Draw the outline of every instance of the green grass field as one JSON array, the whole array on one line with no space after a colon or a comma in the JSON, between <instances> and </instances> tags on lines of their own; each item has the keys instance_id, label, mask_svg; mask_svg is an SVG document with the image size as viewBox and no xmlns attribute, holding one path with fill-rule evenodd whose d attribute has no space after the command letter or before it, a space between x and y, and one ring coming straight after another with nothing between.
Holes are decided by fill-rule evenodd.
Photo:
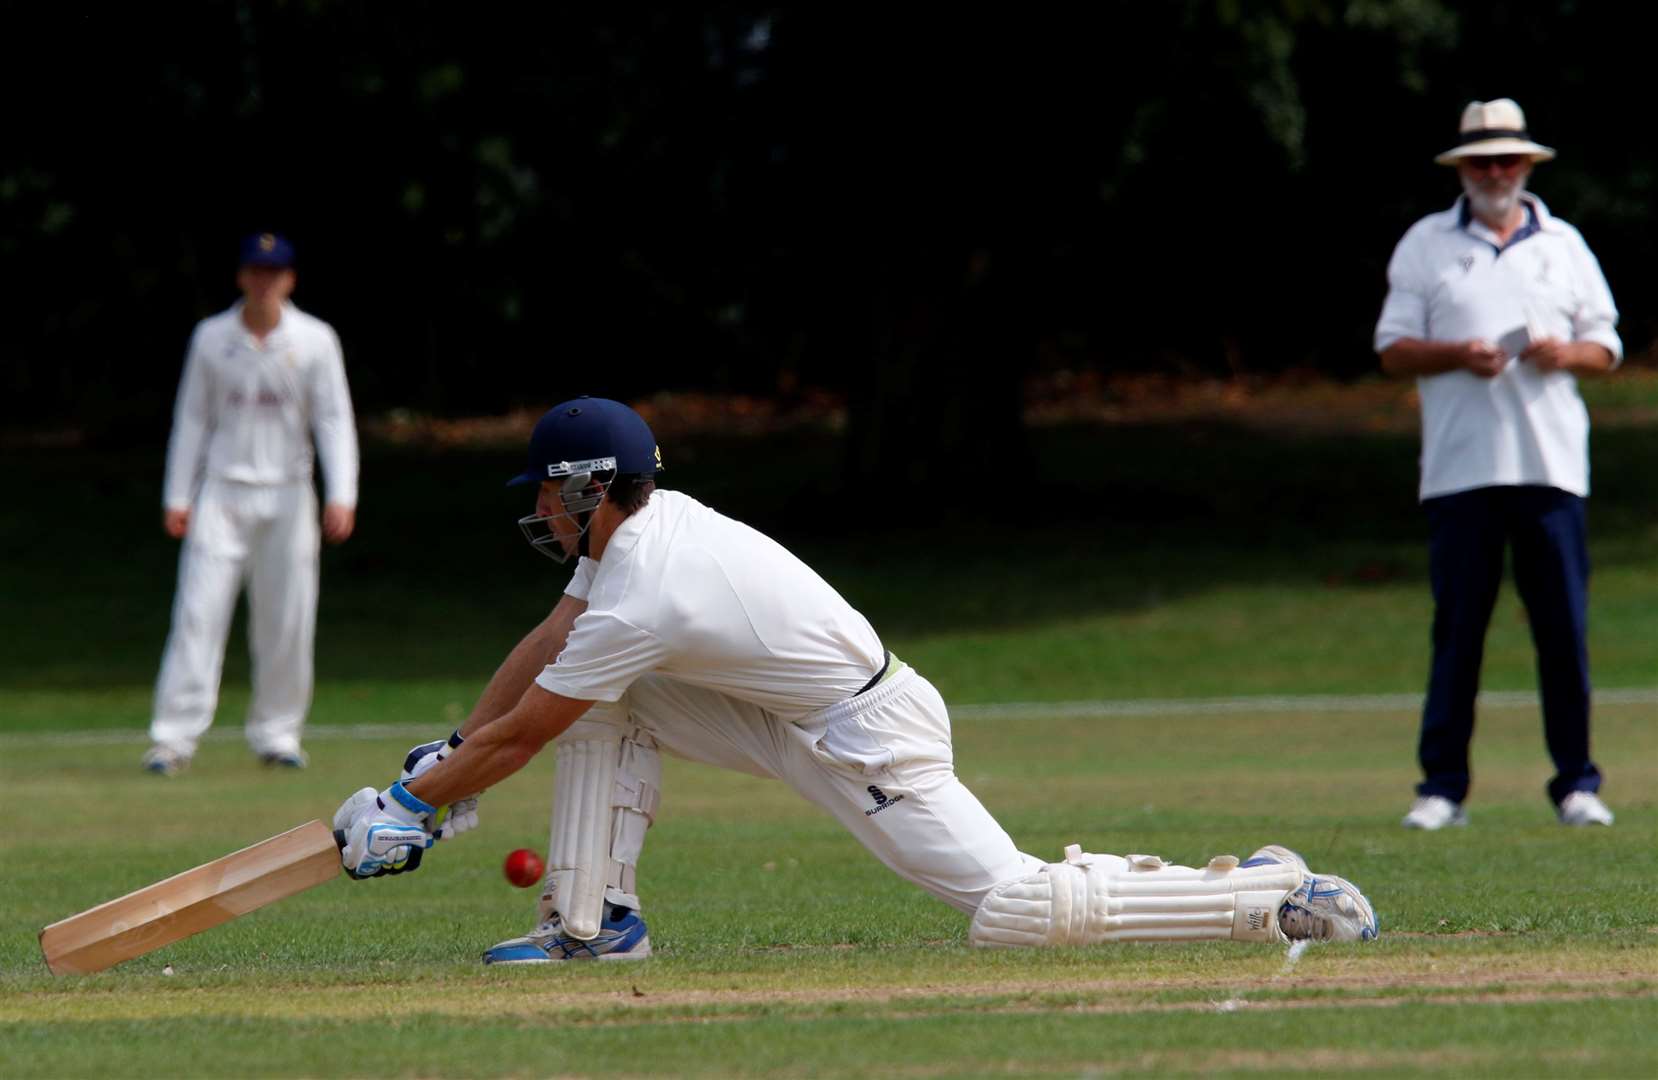
<instances>
[{"instance_id":1,"label":"green grass field","mask_svg":"<svg viewBox=\"0 0 1658 1080\"><path fill-rule=\"evenodd\" d=\"M1608 424L1597 435L1592 653L1601 690L1594 742L1618 825L1593 832L1558 827L1541 791L1548 772L1536 707L1508 698L1481 711L1471 827L1427 836L1398 828L1414 779L1415 707L1426 669L1428 612L1420 522L1412 504L1414 435L1358 429L1331 433L1205 425L1054 429L1037 439L1039 460L1096 462L1005 519L882 526L881 516L813 518L835 447L807 435L756 462L750 448L708 440L688 448L674 484L774 530L809 557L956 706L957 770L1028 852L1055 859L1065 843L1192 862L1277 841L1362 884L1378 908L1384 936L1371 946L1314 946L1293 962L1283 948L1214 943L1010 953L968 949L963 917L896 879L784 787L669 760L663 807L640 868L656 956L641 964L484 971L477 953L529 925L534 899L503 881L498 864L513 847L544 847L552 763L541 760L485 797L482 829L438 850L419 873L364 883L334 882L103 974L55 979L44 971L35 934L62 917L332 810L355 787L387 783L409 744L447 732L504 652L555 597L562 580L516 536L517 503L496 485L517 459L512 448L445 455L370 448L359 537L326 556L311 769L300 775L260 770L238 742L247 664L234 640L218 727L187 775L165 782L138 773L150 687L165 631L176 550L156 528L159 456L34 451L9 454L19 512L0 518L0 591L7 648L0 657L0 767L15 814L0 840L0 1075L11 1076L864 1076L1244 1075L1647 1076L1658 1074L1658 729L1651 723L1658 599L1649 427ZM1506 593L1491 632L1485 687L1515 694L1533 686L1524 613ZM1360 699L1250 704L1267 695L1370 695ZM86 516L62 519L75 491L94 497Z\"/></svg>"},{"instance_id":2,"label":"green grass field","mask_svg":"<svg viewBox=\"0 0 1658 1080\"><path fill-rule=\"evenodd\" d=\"M1658 747L1648 708L1603 708L1598 740L1621 820L1613 829L1585 833L1554 825L1539 789L1545 773L1534 714L1523 708L1491 710L1478 743L1481 780L1471 828L1426 836L1396 827L1408 793L1413 716L1403 712L1183 714L1102 719L974 715L958 722L958 769L1026 850L1052 857L1073 840L1099 851L1151 851L1186 863L1279 840L1367 888L1385 931L1372 946L1316 945L1290 966L1284 948L1240 945L1125 945L1019 955L968 949L962 917L894 878L783 786L669 761L666 802L641 868L656 956L641 964L485 971L476 954L530 924L533 894L510 888L498 870L507 849L543 845L551 763L541 761L486 796L483 828L437 851L417 874L362 883L339 880L104 974L54 979L44 972L33 935L47 923L331 809L354 786L383 780L411 738L318 738L303 776L261 771L231 739L209 742L191 773L171 783L138 774L135 742L66 744L40 736L7 737L8 790L29 824L4 839L7 930L0 942L0 1035L11 1076L181 1075L905 1075L1360 1072L1372 1074L1649 1076L1658 1066L1649 1018L1658 1002L1658 893L1653 889Z\"/></svg>"}]
</instances>

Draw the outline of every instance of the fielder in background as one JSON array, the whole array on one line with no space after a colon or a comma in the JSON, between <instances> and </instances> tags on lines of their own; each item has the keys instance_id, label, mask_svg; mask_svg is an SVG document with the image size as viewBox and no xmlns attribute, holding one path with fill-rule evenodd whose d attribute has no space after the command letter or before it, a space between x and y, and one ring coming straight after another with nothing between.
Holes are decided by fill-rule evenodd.
<instances>
[{"instance_id":1,"label":"fielder in background","mask_svg":"<svg viewBox=\"0 0 1658 1080\"><path fill-rule=\"evenodd\" d=\"M313 481L313 433L328 488L320 535L333 543L344 542L354 529L358 474L356 433L339 340L330 326L288 302L296 281L293 249L283 237L265 232L246 239L236 280L244 298L227 311L199 322L192 337L179 387L166 464L163 526L168 535L183 540L171 626L159 675L145 769L165 776L184 769L214 717L228 632L238 593L248 587L253 689L245 732L252 750L265 764L303 768L302 731L312 694L314 629L318 591L319 522Z\"/></svg>"},{"instance_id":2,"label":"fielder in background","mask_svg":"<svg viewBox=\"0 0 1658 1080\"><path fill-rule=\"evenodd\" d=\"M661 753L781 781L834 818L892 871L971 917L970 939L979 945L1070 945L1115 940L1363 940L1376 935L1376 917L1362 893L1340 878L1312 874L1296 854L1274 845L1243 861L1226 855L1199 869L1170 865L1153 856L1093 855L1073 846L1053 865L1023 853L954 773L949 719L943 700L927 679L885 649L870 624L810 568L769 538L679 492L656 488L661 454L645 420L622 403L582 397L548 411L532 433L528 470L514 481L539 485L535 514L520 523L534 548L560 562L579 555L578 569L549 617L510 653L460 732L410 752L401 779L382 792L363 787L336 814L344 866L355 878L412 870L433 839L438 806L452 807L440 834L462 831L477 821L474 796L523 767L551 741L556 761L547 871L534 930L485 951L487 963L545 963L576 959L634 960L651 952L636 885L637 861L660 800Z\"/></svg>"},{"instance_id":3,"label":"fielder in background","mask_svg":"<svg viewBox=\"0 0 1658 1080\"><path fill-rule=\"evenodd\" d=\"M1424 778L1403 825L1428 830L1463 824L1471 779L1469 752L1485 637L1503 573L1505 548L1512 550L1515 583L1526 608L1536 651L1547 745L1556 771L1546 788L1561 823L1611 825L1614 816L1598 796L1602 776L1590 757L1590 679L1586 637L1589 566L1584 503L1589 492L1588 417L1575 378L1610 371L1622 360L1616 308L1598 263L1576 229L1553 215L1525 186L1535 163L1553 159L1554 150L1531 141L1522 111L1513 100L1469 103L1462 116L1460 144L1435 159L1456 168L1464 191L1452 207L1417 221L1398 244L1388 268L1389 290L1374 337L1384 371L1418 379L1423 431L1420 497L1429 525L1431 582L1435 605L1431 669L1418 748Z\"/></svg>"}]
</instances>

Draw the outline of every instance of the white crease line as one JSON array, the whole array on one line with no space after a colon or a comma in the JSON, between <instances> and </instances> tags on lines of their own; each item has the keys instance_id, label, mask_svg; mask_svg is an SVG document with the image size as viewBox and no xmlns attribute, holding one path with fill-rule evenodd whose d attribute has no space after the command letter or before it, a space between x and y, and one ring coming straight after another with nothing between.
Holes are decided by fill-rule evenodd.
<instances>
[{"instance_id":1,"label":"white crease line","mask_svg":"<svg viewBox=\"0 0 1658 1080\"><path fill-rule=\"evenodd\" d=\"M1417 711L1423 702L1419 694L1256 696L1227 698L1113 700L966 704L949 707L952 716L962 720L1145 717L1230 714ZM97 729L80 731L0 733L0 747L15 745L136 745L148 742L146 731ZM309 740L359 740L399 737L416 739L441 737L448 724L436 718L427 724L310 725L305 734ZM1592 695L1595 705L1658 705L1658 688L1598 690ZM1536 708L1540 701L1533 692L1485 692L1477 700L1481 708ZM208 732L203 741L220 742L240 741L244 737L239 727L231 726Z\"/></svg>"}]
</instances>

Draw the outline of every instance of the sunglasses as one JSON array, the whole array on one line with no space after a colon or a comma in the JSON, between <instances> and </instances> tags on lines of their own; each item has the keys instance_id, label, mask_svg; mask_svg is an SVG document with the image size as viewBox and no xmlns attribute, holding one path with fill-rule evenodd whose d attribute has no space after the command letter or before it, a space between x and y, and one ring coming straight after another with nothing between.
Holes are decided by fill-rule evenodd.
<instances>
[{"instance_id":1,"label":"sunglasses","mask_svg":"<svg viewBox=\"0 0 1658 1080\"><path fill-rule=\"evenodd\" d=\"M1524 155L1514 154L1471 156L1462 159L1462 163L1472 171L1481 171L1492 168L1507 170L1515 168L1529 159Z\"/></svg>"}]
</instances>

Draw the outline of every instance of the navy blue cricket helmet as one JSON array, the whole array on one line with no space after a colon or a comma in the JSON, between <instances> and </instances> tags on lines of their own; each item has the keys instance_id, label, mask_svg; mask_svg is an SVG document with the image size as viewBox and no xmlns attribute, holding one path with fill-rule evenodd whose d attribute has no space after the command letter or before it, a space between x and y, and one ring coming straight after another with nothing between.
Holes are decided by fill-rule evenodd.
<instances>
[{"instance_id":1,"label":"navy blue cricket helmet","mask_svg":"<svg viewBox=\"0 0 1658 1080\"><path fill-rule=\"evenodd\" d=\"M613 400L583 396L553 407L538 421L531 435L527 470L508 481L509 485L559 481L559 511L548 514L533 514L520 519L519 526L533 548L562 564L573 554L587 555L592 513L603 499L605 487L619 476L650 481L663 467L659 447L647 423L632 408ZM567 521L562 539L557 520Z\"/></svg>"},{"instance_id":2,"label":"navy blue cricket helmet","mask_svg":"<svg viewBox=\"0 0 1658 1080\"><path fill-rule=\"evenodd\" d=\"M629 406L613 400L583 396L557 405L542 416L531 434L527 471L512 478L508 484L538 483L579 473L612 472L651 480L663 467L659 446L645 420Z\"/></svg>"}]
</instances>

